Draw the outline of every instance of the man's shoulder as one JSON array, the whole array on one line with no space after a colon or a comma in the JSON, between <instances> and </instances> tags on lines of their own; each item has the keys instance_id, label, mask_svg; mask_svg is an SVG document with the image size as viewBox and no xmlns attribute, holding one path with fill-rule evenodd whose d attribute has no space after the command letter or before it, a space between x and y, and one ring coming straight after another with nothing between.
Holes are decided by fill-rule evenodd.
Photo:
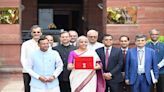
<instances>
[{"instance_id":1,"label":"man's shoulder","mask_svg":"<svg viewBox=\"0 0 164 92\"><path fill-rule=\"evenodd\" d=\"M96 42L96 45L104 46L104 44L99 42Z\"/></svg>"},{"instance_id":2,"label":"man's shoulder","mask_svg":"<svg viewBox=\"0 0 164 92\"><path fill-rule=\"evenodd\" d=\"M147 47L145 47L145 51L146 50L154 52L155 51L151 48Z\"/></svg>"},{"instance_id":3,"label":"man's shoulder","mask_svg":"<svg viewBox=\"0 0 164 92\"><path fill-rule=\"evenodd\" d=\"M54 50L58 50L58 51L64 48L66 48L62 45L58 45L52 48ZM72 45L69 45L68 48L73 50L77 48L76 47Z\"/></svg>"},{"instance_id":4,"label":"man's shoulder","mask_svg":"<svg viewBox=\"0 0 164 92\"><path fill-rule=\"evenodd\" d=\"M31 39L29 40L28 40L22 43L21 48L26 48L33 47L33 45L37 44Z\"/></svg>"},{"instance_id":5,"label":"man's shoulder","mask_svg":"<svg viewBox=\"0 0 164 92\"><path fill-rule=\"evenodd\" d=\"M112 49L120 50L122 49L112 46Z\"/></svg>"},{"instance_id":6,"label":"man's shoulder","mask_svg":"<svg viewBox=\"0 0 164 92\"><path fill-rule=\"evenodd\" d=\"M98 51L103 50L104 47L99 47L101 48L98 48L94 51Z\"/></svg>"},{"instance_id":7,"label":"man's shoulder","mask_svg":"<svg viewBox=\"0 0 164 92\"><path fill-rule=\"evenodd\" d=\"M54 50L56 50L61 49L61 45L59 44L56 46L51 48Z\"/></svg>"},{"instance_id":8,"label":"man's shoulder","mask_svg":"<svg viewBox=\"0 0 164 92\"><path fill-rule=\"evenodd\" d=\"M146 45L150 45L152 42L153 41L148 41L146 44Z\"/></svg>"},{"instance_id":9,"label":"man's shoulder","mask_svg":"<svg viewBox=\"0 0 164 92\"><path fill-rule=\"evenodd\" d=\"M121 49L116 47L113 47L112 45L112 50L110 51L115 52L121 52Z\"/></svg>"},{"instance_id":10,"label":"man's shoulder","mask_svg":"<svg viewBox=\"0 0 164 92\"><path fill-rule=\"evenodd\" d=\"M135 46L134 48L130 48L129 47L128 52L132 52L137 51L137 48Z\"/></svg>"},{"instance_id":11,"label":"man's shoulder","mask_svg":"<svg viewBox=\"0 0 164 92\"><path fill-rule=\"evenodd\" d=\"M49 50L49 53L54 54L59 54L58 51L54 50Z\"/></svg>"},{"instance_id":12,"label":"man's shoulder","mask_svg":"<svg viewBox=\"0 0 164 92\"><path fill-rule=\"evenodd\" d=\"M31 39L28 40L22 43L23 44L28 44L33 42L33 40Z\"/></svg>"},{"instance_id":13,"label":"man's shoulder","mask_svg":"<svg viewBox=\"0 0 164 92\"><path fill-rule=\"evenodd\" d=\"M159 44L164 46L164 42L159 42Z\"/></svg>"},{"instance_id":14,"label":"man's shoulder","mask_svg":"<svg viewBox=\"0 0 164 92\"><path fill-rule=\"evenodd\" d=\"M36 49L38 50L34 50L31 54L31 56L39 55L41 51L39 50L41 49Z\"/></svg>"}]
</instances>

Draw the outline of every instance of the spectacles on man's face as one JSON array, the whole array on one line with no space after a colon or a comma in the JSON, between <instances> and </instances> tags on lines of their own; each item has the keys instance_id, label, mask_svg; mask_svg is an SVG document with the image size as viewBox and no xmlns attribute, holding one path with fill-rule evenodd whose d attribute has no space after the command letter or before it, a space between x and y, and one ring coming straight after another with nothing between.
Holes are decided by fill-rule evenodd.
<instances>
[{"instance_id":1,"label":"spectacles on man's face","mask_svg":"<svg viewBox=\"0 0 164 92\"><path fill-rule=\"evenodd\" d=\"M150 34L153 35L160 35L158 34Z\"/></svg>"},{"instance_id":2,"label":"spectacles on man's face","mask_svg":"<svg viewBox=\"0 0 164 92\"><path fill-rule=\"evenodd\" d=\"M32 32L35 33L42 33L38 31L39 32Z\"/></svg>"},{"instance_id":3,"label":"spectacles on man's face","mask_svg":"<svg viewBox=\"0 0 164 92\"><path fill-rule=\"evenodd\" d=\"M87 36L90 38L97 38L97 36Z\"/></svg>"}]
</instances>

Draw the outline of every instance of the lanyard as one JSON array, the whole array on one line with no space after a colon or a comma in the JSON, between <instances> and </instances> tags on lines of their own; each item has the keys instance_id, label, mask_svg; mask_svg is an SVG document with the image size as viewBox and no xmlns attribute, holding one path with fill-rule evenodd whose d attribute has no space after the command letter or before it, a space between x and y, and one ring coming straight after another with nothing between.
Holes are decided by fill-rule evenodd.
<instances>
[{"instance_id":1,"label":"lanyard","mask_svg":"<svg viewBox=\"0 0 164 92\"><path fill-rule=\"evenodd\" d=\"M143 50L139 50L138 53L139 65L143 64L142 63L142 60L144 55Z\"/></svg>"}]
</instances>

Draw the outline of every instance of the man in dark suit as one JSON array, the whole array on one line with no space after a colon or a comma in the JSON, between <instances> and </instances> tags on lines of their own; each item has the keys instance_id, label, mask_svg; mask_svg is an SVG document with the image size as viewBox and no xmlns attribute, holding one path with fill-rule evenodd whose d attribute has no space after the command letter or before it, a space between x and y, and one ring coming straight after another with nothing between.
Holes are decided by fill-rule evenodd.
<instances>
[{"instance_id":1,"label":"man in dark suit","mask_svg":"<svg viewBox=\"0 0 164 92\"><path fill-rule=\"evenodd\" d=\"M108 92L109 89L110 91L111 92L122 92L123 90L122 84L123 78L121 72L122 67L123 63L123 58L122 54L121 49L113 47L112 45L113 43L113 39L112 35L108 35L108 34L103 37L103 41L104 47L98 48L96 51L100 58L102 62L103 66L103 77L105 78L106 82L106 91L104 92Z\"/></svg>"},{"instance_id":2,"label":"man in dark suit","mask_svg":"<svg viewBox=\"0 0 164 92\"><path fill-rule=\"evenodd\" d=\"M59 56L60 55L64 65L63 67L63 71L62 72L59 76L59 81L60 91L63 92L71 92L70 82L69 80L69 76L71 71L67 69L68 62L68 58L70 51L71 51L75 49L75 46L71 45L70 44L70 36L68 32L67 31L63 31L60 35L60 44L59 44L55 47L51 48L54 50L58 51L59 52Z\"/></svg>"},{"instance_id":3,"label":"man in dark suit","mask_svg":"<svg viewBox=\"0 0 164 92\"><path fill-rule=\"evenodd\" d=\"M125 70L126 56L127 52L129 48L130 40L130 38L126 35L121 35L119 39L120 47L121 50L123 55L123 63L122 74L125 81ZM127 86L124 80L123 83L124 92L130 92L130 87L128 84Z\"/></svg>"},{"instance_id":4,"label":"man in dark suit","mask_svg":"<svg viewBox=\"0 0 164 92\"><path fill-rule=\"evenodd\" d=\"M152 83L152 79L151 72L149 71L153 70L153 75L155 76L155 80L157 83L158 75L158 70L156 58L154 50L153 50L149 48L145 47L146 41L146 36L141 34L142 35L136 35L135 39L135 43L137 47L135 48L129 49L126 58L125 75L125 82L131 86L132 92L150 92L150 88Z\"/></svg>"}]
</instances>

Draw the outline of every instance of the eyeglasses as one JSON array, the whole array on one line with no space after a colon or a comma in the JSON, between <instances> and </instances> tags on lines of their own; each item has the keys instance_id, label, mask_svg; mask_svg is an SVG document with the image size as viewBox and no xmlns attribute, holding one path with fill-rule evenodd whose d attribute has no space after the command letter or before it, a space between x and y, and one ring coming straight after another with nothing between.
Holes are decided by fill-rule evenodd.
<instances>
[{"instance_id":1,"label":"eyeglasses","mask_svg":"<svg viewBox=\"0 0 164 92\"><path fill-rule=\"evenodd\" d=\"M90 38L97 38L97 36L87 36Z\"/></svg>"},{"instance_id":2,"label":"eyeglasses","mask_svg":"<svg viewBox=\"0 0 164 92\"><path fill-rule=\"evenodd\" d=\"M38 31L39 32L32 32L35 33L42 33Z\"/></svg>"},{"instance_id":3,"label":"eyeglasses","mask_svg":"<svg viewBox=\"0 0 164 92\"><path fill-rule=\"evenodd\" d=\"M160 35L158 34L150 34L153 35Z\"/></svg>"}]
</instances>

